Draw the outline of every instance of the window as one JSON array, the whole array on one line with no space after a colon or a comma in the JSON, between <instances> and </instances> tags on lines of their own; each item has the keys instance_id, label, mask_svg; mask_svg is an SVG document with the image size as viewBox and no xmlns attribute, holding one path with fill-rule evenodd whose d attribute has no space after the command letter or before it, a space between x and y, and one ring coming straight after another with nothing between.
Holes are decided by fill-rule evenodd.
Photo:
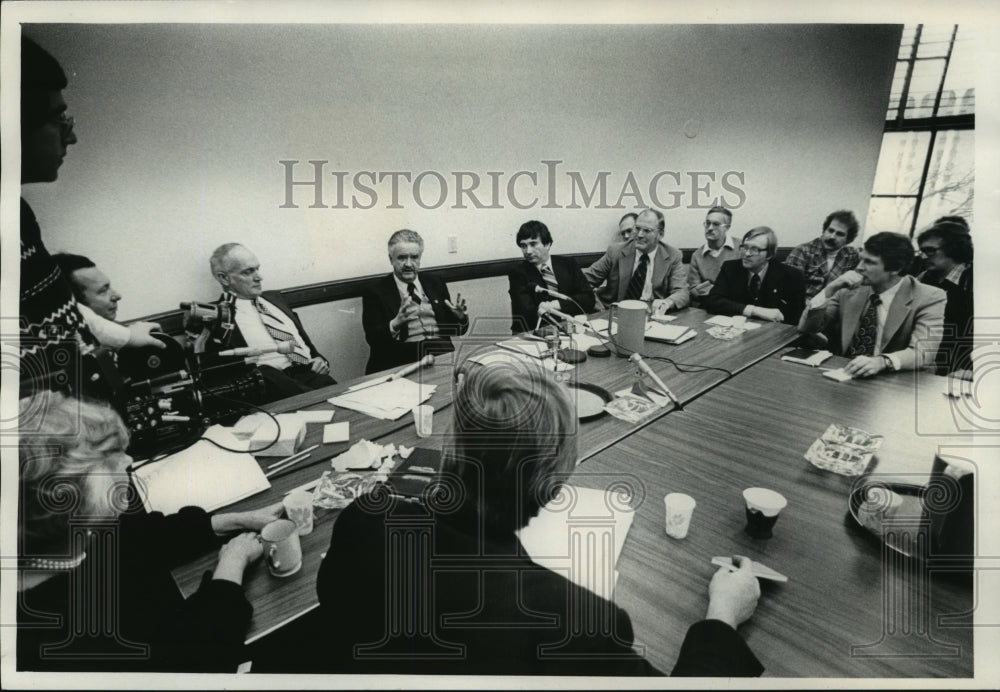
<instances>
[{"instance_id":1,"label":"window","mask_svg":"<svg viewBox=\"0 0 1000 692\"><path fill-rule=\"evenodd\" d=\"M904 27L892 85L883 138L866 226L866 235L882 231L902 232L912 236L943 215L960 214L972 224L974 185L975 68L972 28L957 25L937 26L917 24Z\"/></svg>"}]
</instances>

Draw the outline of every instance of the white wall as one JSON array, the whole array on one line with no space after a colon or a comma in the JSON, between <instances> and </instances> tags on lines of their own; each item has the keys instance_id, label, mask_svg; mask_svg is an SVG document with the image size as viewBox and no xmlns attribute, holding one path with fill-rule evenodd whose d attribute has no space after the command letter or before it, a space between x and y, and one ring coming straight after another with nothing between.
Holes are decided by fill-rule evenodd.
<instances>
[{"instance_id":1,"label":"white wall","mask_svg":"<svg viewBox=\"0 0 1000 692\"><path fill-rule=\"evenodd\" d=\"M510 257L517 227L530 217L545 220L556 237L556 251L582 252L602 250L624 209L650 203L648 183L659 170L679 172L681 185L661 177L661 203L678 205L667 212L668 242L685 248L699 244L704 210L720 196L735 209L734 232L763 223L775 227L784 246L814 237L826 212L846 206L864 220L878 154L888 90L901 27L873 25L606 26L367 25L37 25L25 29L59 58L71 76L66 96L80 142L71 149L56 185L29 185L24 192L40 219L48 248L91 255L125 296L119 313L126 319L174 308L180 300L215 298L218 291L207 270L207 256L222 241L245 241L262 260L266 288L287 287L388 271L384 240L399 227L418 229L426 240L424 267ZM440 171L450 184L447 202L435 210L419 205L404 180L396 208L389 208L389 180L375 186L380 197L372 209L350 208L351 179L358 171ZM340 376L358 374L360 310L338 305L309 307L301 313L320 348L351 354ZM297 180L311 175L308 159L326 160L325 204L336 204L334 171L347 171L347 208L313 208L310 189L296 188L297 209L285 208L285 174L279 160L298 159ZM607 171L608 206L614 206L630 172L638 182L644 199L627 198L621 208L572 208L569 171L578 171L589 187L599 172ZM483 179L477 194L484 203L491 201L489 171L501 173L500 208L455 209L454 171L472 171ZM537 187L522 180L513 193L522 201L540 198L534 209L517 209L506 195L507 181L520 169L537 173ZM472 311L503 311L507 292L490 284ZM557 160L554 208L543 208L549 197L546 160ZM692 193L691 174L714 173L708 193ZM438 189L429 178L420 189L431 203ZM724 189L719 182L728 170L742 174ZM447 236L458 236L458 253L447 254Z\"/></svg>"}]
</instances>

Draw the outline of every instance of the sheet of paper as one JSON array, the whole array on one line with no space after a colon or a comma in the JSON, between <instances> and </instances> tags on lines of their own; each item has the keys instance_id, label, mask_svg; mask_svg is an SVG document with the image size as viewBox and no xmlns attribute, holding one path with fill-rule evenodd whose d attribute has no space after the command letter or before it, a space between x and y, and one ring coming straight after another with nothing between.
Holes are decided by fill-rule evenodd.
<instances>
[{"instance_id":1,"label":"sheet of paper","mask_svg":"<svg viewBox=\"0 0 1000 692\"><path fill-rule=\"evenodd\" d=\"M696 336L696 332L690 328L682 325L675 325L656 323L647 324L645 335L645 339L668 341L675 341L680 343Z\"/></svg>"},{"instance_id":2,"label":"sheet of paper","mask_svg":"<svg viewBox=\"0 0 1000 692\"><path fill-rule=\"evenodd\" d=\"M203 434L202 437L213 441L222 446L235 451L244 452L249 451L250 443L249 438L238 438L232 433L232 429L218 424L210 426Z\"/></svg>"},{"instance_id":3,"label":"sheet of paper","mask_svg":"<svg viewBox=\"0 0 1000 692\"><path fill-rule=\"evenodd\" d=\"M499 363L534 362L533 358L522 353L503 349L499 349L483 353L479 353L468 358L468 360L484 365Z\"/></svg>"},{"instance_id":4,"label":"sheet of paper","mask_svg":"<svg viewBox=\"0 0 1000 692\"><path fill-rule=\"evenodd\" d=\"M760 327L762 323L747 320L739 324L732 316L716 315L704 322L708 324L729 327L738 326L746 330L752 330Z\"/></svg>"},{"instance_id":5,"label":"sheet of paper","mask_svg":"<svg viewBox=\"0 0 1000 692\"><path fill-rule=\"evenodd\" d=\"M200 440L193 445L164 459L143 466L134 472L135 483L147 511L159 511L170 515L187 505L198 506L209 512L268 489L270 485L257 461L250 454L224 451L206 440Z\"/></svg>"},{"instance_id":6,"label":"sheet of paper","mask_svg":"<svg viewBox=\"0 0 1000 692\"><path fill-rule=\"evenodd\" d=\"M628 506L628 498L619 493L610 494L606 491L573 486L561 490L559 495L523 528L518 533L519 539L532 560L536 563L561 574L575 583L609 600L613 598L616 575L615 567L634 517L634 510Z\"/></svg>"},{"instance_id":7,"label":"sheet of paper","mask_svg":"<svg viewBox=\"0 0 1000 692\"><path fill-rule=\"evenodd\" d=\"M606 337L608 333L608 320L605 318L598 318L591 321L592 327L602 335ZM612 324L612 334L617 334L617 324Z\"/></svg>"},{"instance_id":8,"label":"sheet of paper","mask_svg":"<svg viewBox=\"0 0 1000 692\"><path fill-rule=\"evenodd\" d=\"M339 422L325 425L323 429L323 444L349 441L350 437L349 428L349 422Z\"/></svg>"},{"instance_id":9,"label":"sheet of paper","mask_svg":"<svg viewBox=\"0 0 1000 692\"><path fill-rule=\"evenodd\" d=\"M407 414L415 407L429 400L436 389L436 385L418 384L406 378L398 378L372 387L342 394L327 401L337 406L357 411L380 419L395 420Z\"/></svg>"}]
</instances>

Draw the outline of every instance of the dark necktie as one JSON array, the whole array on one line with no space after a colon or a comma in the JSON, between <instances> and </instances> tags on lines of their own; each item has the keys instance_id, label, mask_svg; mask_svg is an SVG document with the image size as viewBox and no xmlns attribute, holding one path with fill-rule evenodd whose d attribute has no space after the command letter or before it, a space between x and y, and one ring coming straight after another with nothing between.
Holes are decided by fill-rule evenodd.
<instances>
[{"instance_id":1,"label":"dark necktie","mask_svg":"<svg viewBox=\"0 0 1000 692\"><path fill-rule=\"evenodd\" d=\"M646 278L649 256L645 253L641 253L639 260L639 265L631 276L625 296L626 299L640 299L642 295Z\"/></svg>"},{"instance_id":2,"label":"dark necktie","mask_svg":"<svg viewBox=\"0 0 1000 692\"><path fill-rule=\"evenodd\" d=\"M410 297L414 303L419 305L422 301L416 291L414 283L407 283L407 290Z\"/></svg>"},{"instance_id":3,"label":"dark necktie","mask_svg":"<svg viewBox=\"0 0 1000 692\"><path fill-rule=\"evenodd\" d=\"M269 335L278 343L286 342L292 344L294 350L286 355L292 363L301 364L306 364L310 363L310 358L303 354L303 348L298 342L294 335L283 328L283 323L259 300L254 300L253 302L260 316L262 324Z\"/></svg>"},{"instance_id":4,"label":"dark necktie","mask_svg":"<svg viewBox=\"0 0 1000 692\"><path fill-rule=\"evenodd\" d=\"M877 294L873 294L870 298L864 311L859 320L858 327L844 356L851 357L863 355L868 356L874 355L878 326L878 307L881 303L881 299Z\"/></svg>"},{"instance_id":5,"label":"dark necktie","mask_svg":"<svg viewBox=\"0 0 1000 692\"><path fill-rule=\"evenodd\" d=\"M757 304L758 302L761 284L761 279L759 275L755 273L752 276L749 283L749 289L752 303Z\"/></svg>"}]
</instances>

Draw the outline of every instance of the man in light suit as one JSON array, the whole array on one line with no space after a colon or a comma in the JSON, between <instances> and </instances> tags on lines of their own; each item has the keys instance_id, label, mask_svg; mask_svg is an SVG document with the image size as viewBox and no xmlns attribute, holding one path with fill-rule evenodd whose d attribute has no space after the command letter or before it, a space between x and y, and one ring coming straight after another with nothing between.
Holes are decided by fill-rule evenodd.
<instances>
[{"instance_id":1,"label":"man in light suit","mask_svg":"<svg viewBox=\"0 0 1000 692\"><path fill-rule=\"evenodd\" d=\"M552 237L546 225L539 221L531 220L521 226L516 236L516 241L525 259L508 273L512 318L511 332L515 334L533 329L539 320L539 307L544 306L558 310L566 314L575 315L592 312L595 306L595 296L589 284L573 258L551 255ZM538 288L559 292L572 299L566 300L538 292Z\"/></svg>"},{"instance_id":2,"label":"man in light suit","mask_svg":"<svg viewBox=\"0 0 1000 692\"><path fill-rule=\"evenodd\" d=\"M805 304L805 284L803 275L799 270L774 261L778 242L775 232L767 226L761 226L750 230L744 235L739 250L742 259L724 261L711 290L704 300L705 309L710 313L725 315L742 315L767 321L782 322L793 325L797 325Z\"/></svg>"},{"instance_id":3,"label":"man in light suit","mask_svg":"<svg viewBox=\"0 0 1000 692\"><path fill-rule=\"evenodd\" d=\"M329 374L329 363L315 348L298 317L287 303L279 291L263 291L259 259L249 250L239 243L226 243L215 249L210 258L210 266L213 276L225 290L218 301L228 303L233 311L232 323L214 323L211 328L210 337L206 344L206 352L242 347L272 350L257 357L257 364L264 377L268 402L336 384ZM287 349L287 352L273 352L278 348Z\"/></svg>"},{"instance_id":4,"label":"man in light suit","mask_svg":"<svg viewBox=\"0 0 1000 692\"><path fill-rule=\"evenodd\" d=\"M873 235L865 242L858 267L837 277L810 301L799 323L799 331L814 334L826 328L830 340L830 351L852 358L843 370L854 377L869 377L884 371L908 370L932 364L940 343L946 297L941 289L922 284L911 276L904 276L913 255L911 240L901 234L884 232Z\"/></svg>"},{"instance_id":5,"label":"man in light suit","mask_svg":"<svg viewBox=\"0 0 1000 692\"><path fill-rule=\"evenodd\" d=\"M418 361L424 354L454 351L450 336L465 334L469 325L466 304L458 293L453 304L444 281L431 274L420 274L419 270L424 244L420 234L408 229L402 229L391 235L388 244L388 254L394 272L373 282L363 297L363 324L366 340L370 347L370 357L366 367L366 374Z\"/></svg>"},{"instance_id":6,"label":"man in light suit","mask_svg":"<svg viewBox=\"0 0 1000 692\"><path fill-rule=\"evenodd\" d=\"M639 299L650 303L653 310L659 314L688 307L690 300L686 277L686 268L680 251L662 242L665 226L663 214L653 209L646 209L638 215L631 241L611 245L603 256L583 272L592 286L597 287L597 295L605 305L625 299Z\"/></svg>"}]
</instances>

